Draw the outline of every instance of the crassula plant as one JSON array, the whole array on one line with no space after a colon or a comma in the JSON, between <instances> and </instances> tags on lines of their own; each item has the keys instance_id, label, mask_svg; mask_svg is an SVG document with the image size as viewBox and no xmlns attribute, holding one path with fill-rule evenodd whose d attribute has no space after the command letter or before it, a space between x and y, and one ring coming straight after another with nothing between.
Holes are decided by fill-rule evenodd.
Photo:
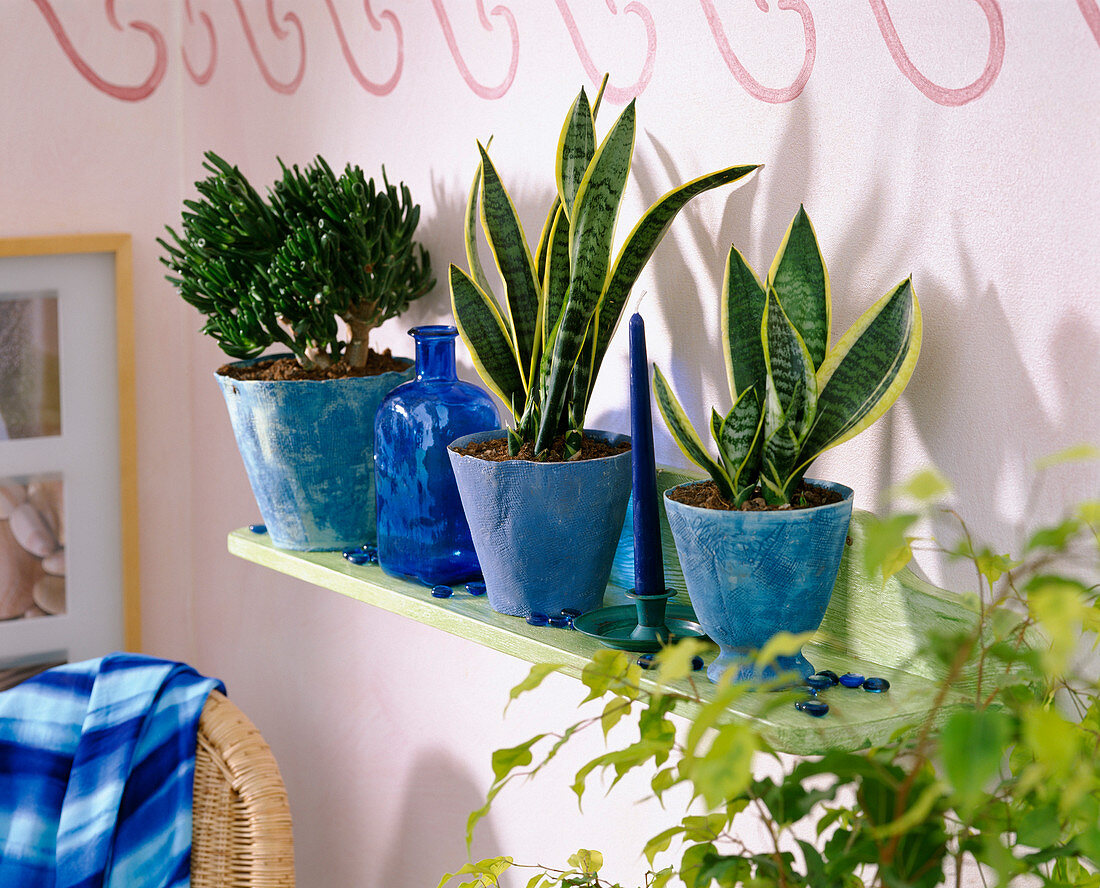
<instances>
[{"instance_id":1,"label":"crassula plant","mask_svg":"<svg viewBox=\"0 0 1100 888\"><path fill-rule=\"evenodd\" d=\"M338 176L320 156L304 168L281 166L282 175L264 197L239 170L213 152L206 152L204 166L210 175L195 184L200 198L185 201L181 234L168 227L171 240L157 239L168 255L161 258L181 296L207 317L202 330L216 339L223 351L235 358L252 358L276 343L289 349L303 368L328 367L342 359L352 368L366 365L370 331L404 310L434 285L428 253L413 238L420 214L405 184L395 187L384 176L381 189L356 166L349 165Z\"/></svg>"},{"instance_id":2,"label":"crassula plant","mask_svg":"<svg viewBox=\"0 0 1100 888\"><path fill-rule=\"evenodd\" d=\"M687 457L709 473L722 498L738 508L758 492L769 505L790 503L812 461L823 452L855 436L881 417L895 402L911 378L919 353L922 334L921 312L909 278L903 281L869 308L835 345L830 346L831 295L829 278L810 219L801 207L788 229L765 281L761 280L734 246L728 254L721 295L721 328L726 370L733 406L725 415L712 408L710 430L718 451L717 461L710 456L661 370L654 366L654 396L671 434Z\"/></svg>"},{"instance_id":3,"label":"crassula plant","mask_svg":"<svg viewBox=\"0 0 1100 888\"><path fill-rule=\"evenodd\" d=\"M514 456L526 442L532 444L536 459L546 459L556 438L563 435L565 459L579 452L584 418L598 371L634 283L679 210L695 195L748 176L757 165L733 166L693 180L665 194L643 214L616 255L613 251L616 224L633 154L635 134L635 103L631 100L598 146L595 135L595 118L603 91L602 85L592 106L583 88L566 116L558 144L555 169L556 194L534 250L529 246L518 213L485 147L479 145L481 161L469 195L465 228L468 271L451 264L449 276L454 316L460 333L484 382L510 409L516 426L509 430L509 450ZM479 218L505 289L503 302L496 298L478 255L477 230Z\"/></svg>"}]
</instances>

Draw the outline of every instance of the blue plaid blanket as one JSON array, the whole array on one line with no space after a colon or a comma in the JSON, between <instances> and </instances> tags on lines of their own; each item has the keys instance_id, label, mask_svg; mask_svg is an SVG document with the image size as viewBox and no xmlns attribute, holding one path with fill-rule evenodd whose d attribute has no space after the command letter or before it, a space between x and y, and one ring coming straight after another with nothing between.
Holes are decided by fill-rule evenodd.
<instances>
[{"instance_id":1,"label":"blue plaid blanket","mask_svg":"<svg viewBox=\"0 0 1100 888\"><path fill-rule=\"evenodd\" d=\"M132 654L114 654L94 660L62 666L44 672L0 694L0 886L7 888L114 888L118 886L185 888L190 884L191 817L197 723L210 689L224 687L184 665Z\"/></svg>"}]
</instances>

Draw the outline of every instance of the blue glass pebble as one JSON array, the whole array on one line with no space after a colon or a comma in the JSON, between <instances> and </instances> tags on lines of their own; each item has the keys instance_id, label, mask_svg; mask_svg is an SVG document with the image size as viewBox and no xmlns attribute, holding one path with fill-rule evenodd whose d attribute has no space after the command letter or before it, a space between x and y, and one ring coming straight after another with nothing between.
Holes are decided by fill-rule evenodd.
<instances>
[{"instance_id":1,"label":"blue glass pebble","mask_svg":"<svg viewBox=\"0 0 1100 888\"><path fill-rule=\"evenodd\" d=\"M532 612L526 619L527 623L533 626L546 626L550 619L544 614L536 612Z\"/></svg>"},{"instance_id":2,"label":"blue glass pebble","mask_svg":"<svg viewBox=\"0 0 1100 888\"><path fill-rule=\"evenodd\" d=\"M582 611L572 608L564 608L561 610L561 614L574 618L578 617L582 615Z\"/></svg>"},{"instance_id":3,"label":"blue glass pebble","mask_svg":"<svg viewBox=\"0 0 1100 888\"><path fill-rule=\"evenodd\" d=\"M570 616L562 614L560 615L553 615L548 618L548 622L551 627L558 628L571 628L572 624L572 620Z\"/></svg>"},{"instance_id":4,"label":"blue glass pebble","mask_svg":"<svg viewBox=\"0 0 1100 888\"><path fill-rule=\"evenodd\" d=\"M802 712L817 718L823 717L829 710L828 704L818 699L809 699L811 700L800 701L795 704L795 708Z\"/></svg>"},{"instance_id":5,"label":"blue glass pebble","mask_svg":"<svg viewBox=\"0 0 1100 888\"><path fill-rule=\"evenodd\" d=\"M872 693L881 693L887 691L890 687L889 681L885 679L876 677L870 677L865 680L862 685L865 690Z\"/></svg>"},{"instance_id":6,"label":"blue glass pebble","mask_svg":"<svg viewBox=\"0 0 1100 888\"><path fill-rule=\"evenodd\" d=\"M834 686L839 683L839 677L837 673L832 670L819 670L815 675L823 676L829 678Z\"/></svg>"},{"instance_id":7,"label":"blue glass pebble","mask_svg":"<svg viewBox=\"0 0 1100 888\"><path fill-rule=\"evenodd\" d=\"M805 678L805 684L810 688L814 690L824 690L835 686L839 680L820 673L815 673Z\"/></svg>"},{"instance_id":8,"label":"blue glass pebble","mask_svg":"<svg viewBox=\"0 0 1100 888\"><path fill-rule=\"evenodd\" d=\"M637 665L644 669L653 669L656 665L654 656L651 654L643 654L637 658Z\"/></svg>"},{"instance_id":9,"label":"blue glass pebble","mask_svg":"<svg viewBox=\"0 0 1100 888\"><path fill-rule=\"evenodd\" d=\"M363 546L360 551L367 556L368 561L371 563L378 563L378 551L376 546Z\"/></svg>"},{"instance_id":10,"label":"blue glass pebble","mask_svg":"<svg viewBox=\"0 0 1100 888\"><path fill-rule=\"evenodd\" d=\"M259 535L266 534L267 530L266 525L257 523L258 524L250 524L248 529L255 534Z\"/></svg>"},{"instance_id":11,"label":"blue glass pebble","mask_svg":"<svg viewBox=\"0 0 1100 888\"><path fill-rule=\"evenodd\" d=\"M442 599L451 597L453 591L451 587L446 585L437 585L432 587L431 594L433 597Z\"/></svg>"},{"instance_id":12,"label":"blue glass pebble","mask_svg":"<svg viewBox=\"0 0 1100 888\"><path fill-rule=\"evenodd\" d=\"M343 552L343 557L352 564L361 565L369 563L369 556L364 553L359 549L351 549Z\"/></svg>"},{"instance_id":13,"label":"blue glass pebble","mask_svg":"<svg viewBox=\"0 0 1100 888\"><path fill-rule=\"evenodd\" d=\"M698 671L702 669L704 665L703 657L696 655L692 658L692 667L694 671Z\"/></svg>"},{"instance_id":14,"label":"blue glass pebble","mask_svg":"<svg viewBox=\"0 0 1100 888\"><path fill-rule=\"evenodd\" d=\"M863 675L856 673L846 673L839 677L839 683L846 688L857 688L861 686L865 680Z\"/></svg>"},{"instance_id":15,"label":"blue glass pebble","mask_svg":"<svg viewBox=\"0 0 1100 888\"><path fill-rule=\"evenodd\" d=\"M484 596L486 593L486 586L484 582L478 581L473 581L466 584L466 590L470 595L479 596Z\"/></svg>"}]
</instances>

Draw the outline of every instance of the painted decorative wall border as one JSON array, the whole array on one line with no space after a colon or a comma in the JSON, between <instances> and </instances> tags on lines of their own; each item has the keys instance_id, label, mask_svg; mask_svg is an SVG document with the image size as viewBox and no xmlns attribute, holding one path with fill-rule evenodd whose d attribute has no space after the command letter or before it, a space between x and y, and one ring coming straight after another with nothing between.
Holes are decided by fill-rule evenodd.
<instances>
[{"instance_id":1,"label":"painted decorative wall border","mask_svg":"<svg viewBox=\"0 0 1100 888\"><path fill-rule=\"evenodd\" d=\"M536 36L522 35L520 25L510 7L501 2L487 9L485 0L431 0L431 6L459 76L476 96L489 100L499 99L510 90L519 68L521 43ZM985 66L975 80L962 88L948 88L927 78L911 60L892 21L886 0L867 0L889 54L900 71L925 97L943 106L961 106L979 99L994 85L1005 61L1006 47L1004 16L998 0L975 0L988 22L988 52ZM121 33L136 32L152 43L153 59L149 74L137 84L113 83L96 71L80 53L55 8L55 0L33 0L67 60L92 87L120 101L136 102L149 98L162 84L169 65L169 48L162 29L140 18L121 23L116 11L116 0L104 0L104 15L109 27ZM698 0L698 8L684 14L701 15L709 27L716 49L735 80L752 98L769 103L786 103L798 98L811 76L816 59L817 34L814 18L805 0L774 0L778 11L796 13L802 20L805 48L801 68L793 81L785 86L767 86L756 79L740 61L723 24L716 0ZM279 10L293 5L294 0L265 0L266 26L275 39L297 49L297 67L290 79L279 79L270 69L256 39L257 32L241 0L231 0L249 49L267 88L284 96L297 92L307 71L307 35L296 12ZM393 70L383 81L372 81L363 71L348 40L345 24L332 0L324 0L341 52L354 79L365 91L382 97L393 92L403 75L406 60L404 29L396 13L387 8L376 14L377 0L362 0L362 13L372 33L396 46ZM621 85L614 74L605 94L609 100L621 104L645 91L655 71L660 26L642 0L629 0L620 11L615 0L603 0L609 14L615 21L634 17L642 27L621 28L623 41L645 37L645 52L641 70L629 85ZM218 63L218 38L214 21L204 7L214 0L185 0L187 33L204 35L206 48L181 46L179 51L187 74L196 85L205 86L213 79ZM477 26L508 46L507 67L494 82L482 82L471 70L462 46L462 32L454 26L457 19L465 30L476 15ZM594 57L572 10L579 0L555 0L563 25L590 80L598 83L603 68ZM1086 24L1100 46L1100 7L1097 0L1075 0ZM767 0L754 0L762 13L770 13Z\"/></svg>"}]
</instances>

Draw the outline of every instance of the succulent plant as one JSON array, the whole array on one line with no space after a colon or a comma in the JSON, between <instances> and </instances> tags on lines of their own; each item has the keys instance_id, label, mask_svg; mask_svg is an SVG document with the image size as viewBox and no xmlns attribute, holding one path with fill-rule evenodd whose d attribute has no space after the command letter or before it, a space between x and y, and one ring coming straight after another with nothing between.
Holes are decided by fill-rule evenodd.
<instances>
[{"instance_id":1,"label":"succulent plant","mask_svg":"<svg viewBox=\"0 0 1100 888\"><path fill-rule=\"evenodd\" d=\"M598 147L595 136L595 118L603 92L602 84L593 106L582 88L563 124L556 157L556 194L534 251L529 246L514 205L485 147L479 143L481 161L471 189L466 213L465 240L469 272L451 264L449 276L455 322L484 383L510 408L516 427L509 431L510 452L517 453L524 442L533 442L536 458L545 459L555 438L564 434L566 459L580 448L584 418L596 376L633 284L680 209L695 195L748 176L758 165L730 167L693 180L665 194L640 218L617 255L612 255L616 223L634 149L636 104L631 100ZM478 215L505 289L503 304L495 298L477 252Z\"/></svg>"},{"instance_id":2,"label":"succulent plant","mask_svg":"<svg viewBox=\"0 0 1100 888\"><path fill-rule=\"evenodd\" d=\"M250 359L277 342L288 348L304 368L330 366L343 356L351 367L362 367L367 360L370 330L402 312L434 285L428 253L413 238L420 216L406 185L391 186L384 172L381 190L356 166L348 165L338 177L320 155L302 170L279 163L283 174L264 198L239 170L212 152L206 152L204 167L211 175L196 184L200 199L185 201L181 235L168 228L173 243L157 238L167 254L161 258L181 296L207 317L202 331L214 337L227 355ZM342 341L338 319L347 324L347 342Z\"/></svg>"},{"instance_id":3,"label":"succulent plant","mask_svg":"<svg viewBox=\"0 0 1100 888\"><path fill-rule=\"evenodd\" d=\"M739 508L758 489L768 504L789 503L810 464L819 454L859 434L890 408L907 385L918 358L922 334L921 312L909 278L903 281L869 308L834 346L829 347L831 301L829 277L811 221L801 206L787 231L764 284L734 246L729 252L722 290L721 324L726 370L733 406L724 416L712 409L710 428L720 458L711 458L660 368L654 367L654 391L657 404L674 439L687 457L709 473L723 498Z\"/></svg>"}]
</instances>

